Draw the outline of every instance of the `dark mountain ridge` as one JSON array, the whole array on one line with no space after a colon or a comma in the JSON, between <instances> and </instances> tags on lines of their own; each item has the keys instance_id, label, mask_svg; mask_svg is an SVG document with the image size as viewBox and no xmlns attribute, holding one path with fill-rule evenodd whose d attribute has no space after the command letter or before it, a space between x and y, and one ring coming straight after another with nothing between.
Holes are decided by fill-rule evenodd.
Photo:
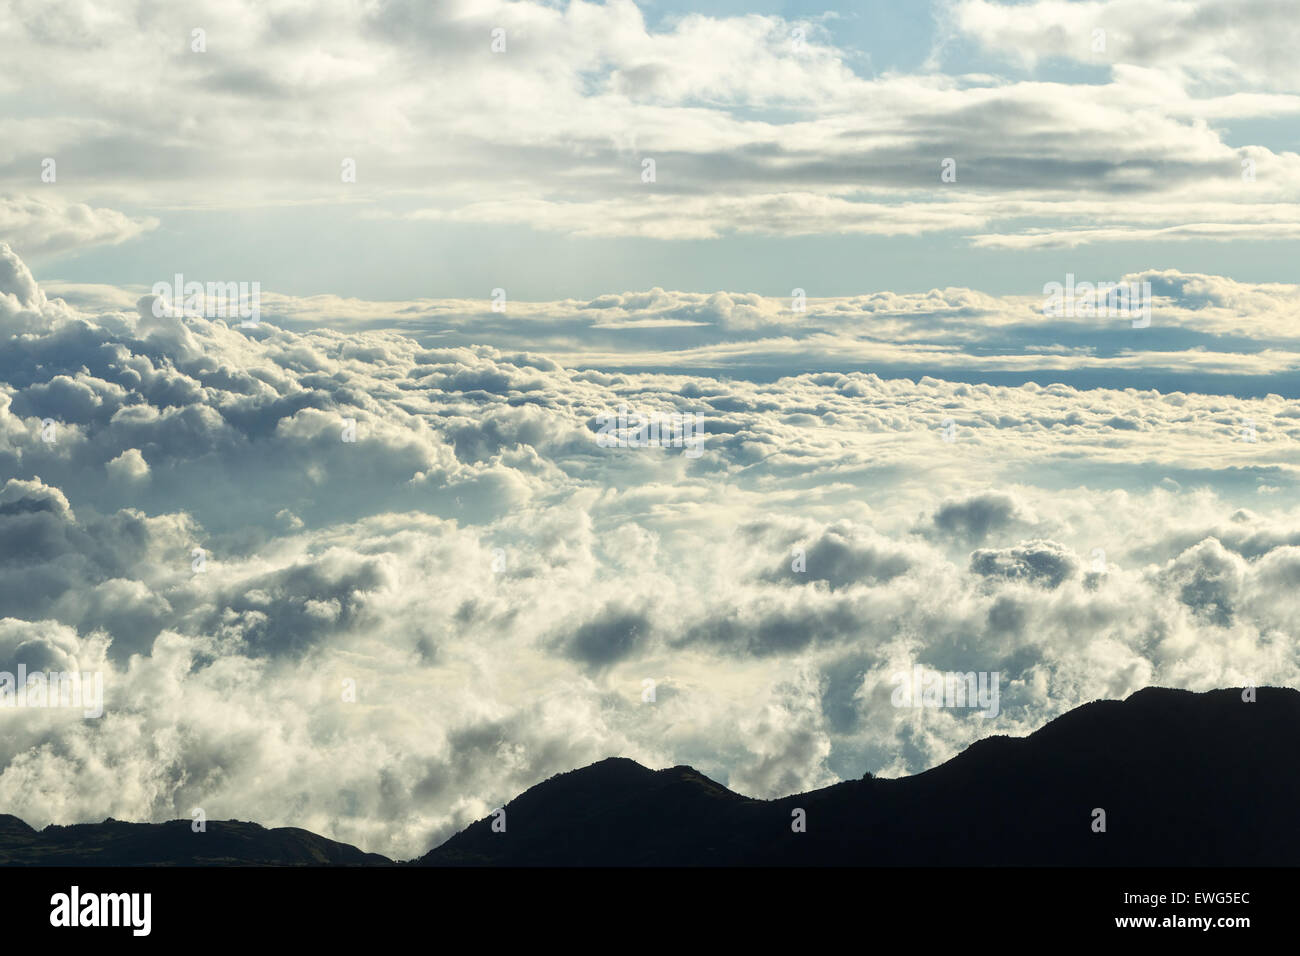
<instances>
[{"instance_id":1,"label":"dark mountain ridge","mask_svg":"<svg viewBox=\"0 0 1300 956\"><path fill-rule=\"evenodd\" d=\"M882 866L1300 866L1300 691L1259 687L1256 701L1245 702L1241 690L1189 691L1147 688L1122 701L1097 701L1072 710L1024 738L987 737L940 766L908 778L856 780L774 800L745 798L684 765L654 772L629 759L616 757L550 778L505 804L505 832L493 832L491 816L472 824L415 862L431 866L546 866L849 865ZM246 865L250 866L385 865L392 861L296 828L269 829L240 821L209 821L206 833L193 833L187 820L159 824L103 823L33 829L14 816L0 815L0 865ZM792 830L795 810L803 810L806 832ZM1096 809L1105 810L1105 832L1094 830Z\"/></svg>"},{"instance_id":2,"label":"dark mountain ridge","mask_svg":"<svg viewBox=\"0 0 1300 956\"><path fill-rule=\"evenodd\" d=\"M1245 702L1241 690L1193 692L1148 687L1123 701L1099 701L1074 709L1025 738L987 737L944 764L915 776L893 779L863 779L766 802L734 794L686 766L653 772L618 757L545 781L506 805L506 832L492 832L489 818L472 825L420 859L424 865L545 865L1212 866L1300 866L1300 691L1260 687L1255 702ZM794 810L806 813L806 833L791 830ZM1094 832L1094 809L1105 810L1105 832Z\"/></svg>"},{"instance_id":3,"label":"dark mountain ridge","mask_svg":"<svg viewBox=\"0 0 1300 956\"><path fill-rule=\"evenodd\" d=\"M99 824L51 825L38 832L13 815L0 815L0 865L81 866L255 866L386 865L392 862L382 855L364 852L353 846L333 841L297 827L268 829L256 823L237 821L208 821L205 832L193 832L190 820L176 820L158 824L121 822L110 818Z\"/></svg>"}]
</instances>

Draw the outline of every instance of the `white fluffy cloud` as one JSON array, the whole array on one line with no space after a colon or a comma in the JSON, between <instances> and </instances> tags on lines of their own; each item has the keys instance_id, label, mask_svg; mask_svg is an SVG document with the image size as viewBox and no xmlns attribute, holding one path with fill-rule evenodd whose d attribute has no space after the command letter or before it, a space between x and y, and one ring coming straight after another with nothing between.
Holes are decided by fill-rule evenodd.
<instances>
[{"instance_id":1,"label":"white fluffy cloud","mask_svg":"<svg viewBox=\"0 0 1300 956\"><path fill-rule=\"evenodd\" d=\"M1300 26L1289 3L1272 1L1245 3L1235 0L1089 0L1082 2L1043 0L1013 4L998 0L956 0L947 9L959 30L991 48L1032 63L1052 56L1086 62L1115 62L1155 68L1187 75L1203 83L1245 85L1273 90L1300 91L1300 71L1293 52L1300 44Z\"/></svg>"},{"instance_id":2,"label":"white fluffy cloud","mask_svg":"<svg viewBox=\"0 0 1300 956\"><path fill-rule=\"evenodd\" d=\"M16 105L0 123L0 186L16 194L0 212L20 253L31 256L79 242L115 242L153 226L153 218L112 212L116 206L152 211L293 203L340 203L368 216L519 225L576 236L694 239L733 235L859 234L885 236L955 233L982 245L1078 245L1116 238L1294 239L1300 158L1286 143L1237 142L1221 125L1300 114L1293 62L1294 19L1284 5L1265 2L957 3L945 18L957 35L999 53L1011 47L1031 60L1071 54L1104 72L1094 83L927 71L864 77L819 23L768 16L682 16L653 27L632 0L351 4L226 0L188 4L183 12L127 1L90 17L78 0L9 3L0 14L0 38L10 67L0 93ZM66 106L57 120L33 114L12 76ZM52 200L106 203L110 209L72 205L57 227L31 211ZM41 184L41 163L51 157L67 172L56 184ZM1108 28L1106 53L1090 54L1094 23ZM1206 78L1252 84L1249 89L1206 87ZM940 180L945 159L955 160L956 181ZM356 182L342 182L343 162L355 161ZM646 159L657 163L654 182L641 180ZM496 29L505 30L505 51L491 51Z\"/></svg>"},{"instance_id":3,"label":"white fluffy cloud","mask_svg":"<svg viewBox=\"0 0 1300 956\"><path fill-rule=\"evenodd\" d=\"M0 196L0 232L12 246L22 250L28 255L51 254L98 245L121 243L136 237L157 226L157 220L151 217L131 218L113 209L93 208L85 204L68 202L60 196L38 197L29 194L24 196Z\"/></svg>"},{"instance_id":4,"label":"white fluffy cloud","mask_svg":"<svg viewBox=\"0 0 1300 956\"><path fill-rule=\"evenodd\" d=\"M655 765L690 763L744 791L765 797L821 785L842 776L919 771L989 732L1020 734L1078 703L1155 684L1189 687L1300 682L1294 635L1300 567L1300 416L1292 399L1027 384L1014 387L827 371L748 381L685 372L578 368L523 346L536 329L573 342L602 327L613 337L706 330L720 347L757 339L799 354L778 304L738 294L693 296L659 290L529 307L511 331L478 322L479 345L429 345L418 332L358 328L391 305L315 301L355 321L309 328L305 303L271 296L258 329L211 319L160 319L115 290L78 289L77 308L39 289L17 255L0 248L0 664L103 671L106 714L97 721L58 711L0 713L0 806L35 823L114 818L235 817L298 825L393 856L410 857L547 775L618 753ZM814 302L808 316L831 331L873 320L901 348L942 328L973 346L1021 307L965 290ZM1235 311L1268 340L1292 290L1175 273L1158 277L1169 315L1222 323ZM914 665L1001 673L999 717L893 708L892 676ZM708 437L697 460L677 448L606 448L596 444L597 417L625 406L644 413L699 412ZM465 319L462 303L424 303L428 316Z\"/></svg>"}]
</instances>

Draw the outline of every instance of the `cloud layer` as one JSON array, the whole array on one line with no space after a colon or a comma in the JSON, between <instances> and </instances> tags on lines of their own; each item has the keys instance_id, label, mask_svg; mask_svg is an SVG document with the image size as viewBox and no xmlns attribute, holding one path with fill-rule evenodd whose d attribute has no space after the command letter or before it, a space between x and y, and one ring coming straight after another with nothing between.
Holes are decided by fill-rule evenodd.
<instances>
[{"instance_id":1,"label":"cloud layer","mask_svg":"<svg viewBox=\"0 0 1300 956\"><path fill-rule=\"evenodd\" d=\"M1218 0L1008 4L969 0L939 6L949 43L983 52L991 68L967 73L945 64L945 45L919 70L864 76L856 51L838 47L823 20L689 14L651 24L632 0L603 3L472 0L354 4L214 0L171 11L143 1L118 3L88 19L77 0L10 3L0 15L0 36L10 68L0 93L17 105L0 124L0 185L20 209L47 195L147 211L289 204L338 204L370 217L520 226L571 236L694 239L741 235L916 236L950 232L983 249L1076 246L1119 240L1296 240L1300 158L1285 137L1240 139L1241 124L1295 121L1300 99L1293 57L1297 28L1287 4ZM150 216L80 208L86 241L113 241L147 226ZM63 107L55 119L21 103L16 75ZM27 257L56 248L55 239L38 229L11 237ZM1083 79L1044 72L1057 61L1088 72ZM48 158L62 171L54 184L41 179Z\"/></svg>"},{"instance_id":2,"label":"cloud layer","mask_svg":"<svg viewBox=\"0 0 1300 956\"><path fill-rule=\"evenodd\" d=\"M150 296L106 288L40 289L18 255L0 245L0 665L103 671L105 716L0 709L0 806L35 823L209 815L299 825L376 851L409 858L545 776L617 753L657 766L689 762L743 792L770 797L861 774L917 772L987 733L1024 733L1081 702L1154 684L1188 687L1300 683L1294 632L1300 576L1300 414L1293 399L1034 383L1008 385L830 370L743 380L700 372L696 352L764 347L790 369L807 348L779 304L735 294L627 293L592 302L534 303L495 328L484 304L414 303L427 326L403 329L387 304L268 297L262 325L154 315ZM807 320L842 344L871 322L880 349L914 350L954 366L1031 310L1024 304L950 290L811 303ZM1228 350L1263 376L1284 374L1288 288L1244 286L1216 276L1153 274L1165 317L1226 338L1234 311L1247 335ZM893 707L893 675L913 667L1001 673L1000 715ZM670 447L600 447L599 415L700 413L707 437L699 459ZM603 334L616 354L633 342L687 357L676 369L599 365ZM436 322L466 338L477 321L477 344L438 341ZM1012 355L1050 370L1061 352Z\"/></svg>"}]
</instances>

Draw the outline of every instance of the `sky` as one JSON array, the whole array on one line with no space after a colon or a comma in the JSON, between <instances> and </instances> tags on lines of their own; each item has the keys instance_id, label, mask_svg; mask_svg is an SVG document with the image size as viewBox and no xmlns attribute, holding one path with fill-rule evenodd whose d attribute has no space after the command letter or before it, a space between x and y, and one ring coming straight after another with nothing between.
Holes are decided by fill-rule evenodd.
<instances>
[{"instance_id":1,"label":"sky","mask_svg":"<svg viewBox=\"0 0 1300 956\"><path fill-rule=\"evenodd\" d=\"M1151 267L1222 273L1248 281L1290 281L1297 237L1296 25L1286 2L866 3L842 12L811 4L730 3L713 6L460 1L455 2L103 4L15 2L0 27L11 68L0 82L6 149L0 155L1 221L40 279L149 285L172 272L253 280L288 295L335 294L373 299L480 298L503 286L514 299L549 300L658 286L692 292L746 291L769 295L926 291L940 283L1027 295L1066 270L1108 278ZM343 160L356 161L356 182L341 182ZM942 160L955 160L955 182L940 181ZM44 159L56 161L56 182L41 180ZM642 182L643 160L655 159L655 182ZM492 30L504 30L504 50L492 53ZM1254 161L1253 181L1243 181L1242 160Z\"/></svg>"},{"instance_id":2,"label":"sky","mask_svg":"<svg viewBox=\"0 0 1300 956\"><path fill-rule=\"evenodd\" d=\"M393 857L413 858L544 778L617 754L656 767L687 764L752 797L778 797L851 778L924 771L990 733L1025 735L1072 707L1147 687L1300 686L1295 627L1300 579L1299 24L1289 3L1199 0L865 3L843 12L808 3L329 2L15 2L0 9L0 664L104 674L105 714L0 707L0 809L33 823L228 817L301 827ZM998 714L895 706L893 677L914 668L1000 674ZM258 284L258 319L167 310L155 285L184 281ZM698 415L700 447L607 447L599 430L623 409L645 416ZM1052 310L1049 288L1077 282L1132 283L1137 307L1117 314Z\"/></svg>"}]
</instances>

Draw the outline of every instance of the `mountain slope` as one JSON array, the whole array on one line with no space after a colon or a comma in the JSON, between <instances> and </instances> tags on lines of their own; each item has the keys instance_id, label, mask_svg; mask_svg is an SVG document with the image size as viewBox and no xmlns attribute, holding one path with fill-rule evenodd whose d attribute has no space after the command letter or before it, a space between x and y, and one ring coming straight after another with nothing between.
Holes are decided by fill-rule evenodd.
<instances>
[{"instance_id":1,"label":"mountain slope","mask_svg":"<svg viewBox=\"0 0 1300 956\"><path fill-rule=\"evenodd\" d=\"M988 737L941 766L913 777L855 781L768 802L733 794L687 767L651 772L629 760L609 760L545 781L506 805L506 832L491 832L490 818L477 822L422 858L424 865L1242 865L1300 865L1300 691L1261 687L1257 702L1245 703L1237 689L1202 693L1148 688L1123 701L1100 701L1077 708L1025 738ZM792 810L806 811L807 831L791 832ZM1094 808L1106 811L1106 832L1093 832Z\"/></svg>"},{"instance_id":2,"label":"mountain slope","mask_svg":"<svg viewBox=\"0 0 1300 956\"><path fill-rule=\"evenodd\" d=\"M259 866L380 865L392 862L387 859L297 828L267 829L255 823L236 821L210 821L202 833L193 833L190 821L180 820L157 824L127 823L110 819L101 823L50 827L38 832L14 816L0 815L0 865L87 866L181 865L200 866L246 865Z\"/></svg>"},{"instance_id":3,"label":"mountain slope","mask_svg":"<svg viewBox=\"0 0 1300 956\"><path fill-rule=\"evenodd\" d=\"M1147 688L1122 701L1099 701L1074 709L1025 738L987 737L946 763L913 777L854 781L767 802L733 793L687 766L652 771L627 758L612 758L546 780L506 804L506 832L492 832L492 817L476 822L420 858L424 866L745 865L1097 865L1300 866L1300 691L1260 687L1257 702L1244 703L1238 689L1203 693ZM390 859L295 828L271 829L241 821L211 821L204 833L193 833L188 820L149 825L114 821L33 829L17 817L0 814L0 865L149 865L244 866L391 865ZM1092 831L1094 808L1106 810L1106 832ZM806 833L790 829L795 808L806 812Z\"/></svg>"}]
</instances>

